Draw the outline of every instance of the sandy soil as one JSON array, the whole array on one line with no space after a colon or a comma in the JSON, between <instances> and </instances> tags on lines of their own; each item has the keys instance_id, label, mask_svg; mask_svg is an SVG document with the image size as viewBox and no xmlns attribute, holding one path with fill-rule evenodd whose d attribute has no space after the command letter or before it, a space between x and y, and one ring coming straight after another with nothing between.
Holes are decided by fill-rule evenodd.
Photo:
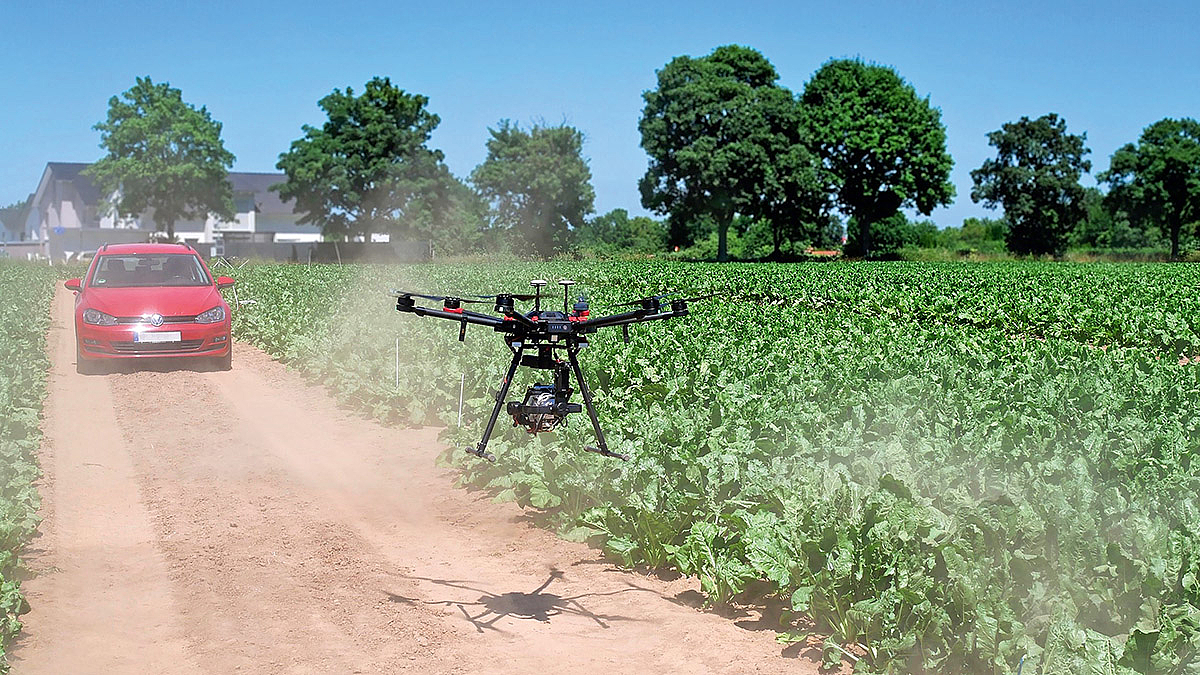
<instances>
[{"instance_id":1,"label":"sandy soil","mask_svg":"<svg viewBox=\"0 0 1200 675\"><path fill-rule=\"evenodd\" d=\"M686 579L668 581L616 569L595 551L530 526L520 509L452 486L453 473L434 467L437 430L386 428L339 409L326 394L252 348L237 344L231 373L169 366L97 376L75 374L70 292L58 293L50 344L53 360L42 458L45 523L29 557L36 576L24 584L32 608L12 655L13 673L366 673L559 672L816 673L818 651L777 644L771 626L753 612L731 618L696 609L696 583Z\"/></svg>"}]
</instances>

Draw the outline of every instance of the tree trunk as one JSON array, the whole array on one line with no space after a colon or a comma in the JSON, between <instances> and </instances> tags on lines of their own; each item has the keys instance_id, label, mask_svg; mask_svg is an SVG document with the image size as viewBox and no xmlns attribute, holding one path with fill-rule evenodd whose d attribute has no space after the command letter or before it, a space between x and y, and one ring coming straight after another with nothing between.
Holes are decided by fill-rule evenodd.
<instances>
[{"instance_id":1,"label":"tree trunk","mask_svg":"<svg viewBox=\"0 0 1200 675\"><path fill-rule=\"evenodd\" d=\"M1180 256L1180 237L1182 226L1182 220L1177 211L1173 211L1168 218L1171 242L1171 260L1179 260Z\"/></svg>"},{"instance_id":2,"label":"tree trunk","mask_svg":"<svg viewBox=\"0 0 1200 675\"><path fill-rule=\"evenodd\" d=\"M724 219L718 226L718 247L717 262L724 262L728 261L727 242L727 236L730 223Z\"/></svg>"},{"instance_id":3,"label":"tree trunk","mask_svg":"<svg viewBox=\"0 0 1200 675\"><path fill-rule=\"evenodd\" d=\"M1167 195L1166 213L1171 241L1171 260L1179 260L1179 241L1184 219L1183 212L1186 207L1188 192L1185 176L1187 172L1179 170L1170 170L1168 175L1164 182Z\"/></svg>"},{"instance_id":4,"label":"tree trunk","mask_svg":"<svg viewBox=\"0 0 1200 675\"><path fill-rule=\"evenodd\" d=\"M872 225L892 216L899 210L903 200L890 189L876 194L871 200L866 202L863 207L855 210L854 216L858 222L860 239L862 245L864 258L869 258L873 249L872 230Z\"/></svg>"},{"instance_id":5,"label":"tree trunk","mask_svg":"<svg viewBox=\"0 0 1200 675\"><path fill-rule=\"evenodd\" d=\"M166 229L167 237L167 242L174 242L175 238L174 233L174 222L175 221L171 220L164 223Z\"/></svg>"}]
</instances>

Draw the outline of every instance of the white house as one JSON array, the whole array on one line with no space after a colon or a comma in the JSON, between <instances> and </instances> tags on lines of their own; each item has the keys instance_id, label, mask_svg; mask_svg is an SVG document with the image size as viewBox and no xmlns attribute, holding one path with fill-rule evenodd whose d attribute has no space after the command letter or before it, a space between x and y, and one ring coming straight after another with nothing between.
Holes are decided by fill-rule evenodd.
<instances>
[{"instance_id":1,"label":"white house","mask_svg":"<svg viewBox=\"0 0 1200 675\"><path fill-rule=\"evenodd\" d=\"M157 230L152 213L118 217L105 213L100 193L94 182L81 172L89 165L85 163L52 162L47 164L33 197L26 228L38 239L48 243L59 236L76 243L74 250L94 250L108 234L109 239L127 239L114 230L130 230L148 233ZM297 224L300 215L292 211L293 201L281 201L278 192L269 191L269 187L287 180L283 173L230 172L228 177L233 189L235 216L229 223L210 217L203 221L182 221L175 224L176 236L186 242L196 244L221 244L228 233L239 238L290 243L314 242L322 239L317 226ZM131 236L135 232L120 233Z\"/></svg>"}]
</instances>

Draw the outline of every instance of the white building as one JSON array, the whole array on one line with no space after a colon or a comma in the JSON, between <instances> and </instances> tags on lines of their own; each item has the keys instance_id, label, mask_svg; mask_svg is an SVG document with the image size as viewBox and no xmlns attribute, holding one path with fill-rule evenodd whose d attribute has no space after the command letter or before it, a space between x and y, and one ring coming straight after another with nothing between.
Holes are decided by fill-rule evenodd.
<instances>
[{"instance_id":1,"label":"white building","mask_svg":"<svg viewBox=\"0 0 1200 675\"><path fill-rule=\"evenodd\" d=\"M113 241L118 238L116 230L132 230L147 233L158 230L151 213L118 218L111 214L105 214L100 193L94 182L81 172L89 165L84 163L51 162L47 164L34 196L25 228L32 237L46 243L59 236L78 243L75 250L95 249L107 233ZM228 233L241 239L295 243L321 241L320 229L316 226L297 224L300 215L292 211L293 202L281 200L278 193L268 189L287 180L283 173L262 173L232 172L228 176L233 189L235 216L230 223L211 217L203 220L175 222L175 236L186 242L196 244L221 244Z\"/></svg>"}]
</instances>

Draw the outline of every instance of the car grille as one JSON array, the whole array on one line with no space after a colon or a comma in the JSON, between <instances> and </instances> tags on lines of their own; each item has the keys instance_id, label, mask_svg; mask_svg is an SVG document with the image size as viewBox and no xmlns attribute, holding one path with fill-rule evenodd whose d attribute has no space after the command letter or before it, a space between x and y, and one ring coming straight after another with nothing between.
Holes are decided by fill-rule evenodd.
<instances>
[{"instance_id":1,"label":"car grille","mask_svg":"<svg viewBox=\"0 0 1200 675\"><path fill-rule=\"evenodd\" d=\"M112 342L113 349L118 352L129 353L174 353L194 351L198 350L203 342L202 338L177 342L155 343L123 341L116 341Z\"/></svg>"},{"instance_id":2,"label":"car grille","mask_svg":"<svg viewBox=\"0 0 1200 675\"><path fill-rule=\"evenodd\" d=\"M163 324L195 323L196 315L175 315L171 316L163 316ZM138 317L117 317L117 323L126 325L135 324L141 324L150 325L149 316L142 316Z\"/></svg>"}]
</instances>

